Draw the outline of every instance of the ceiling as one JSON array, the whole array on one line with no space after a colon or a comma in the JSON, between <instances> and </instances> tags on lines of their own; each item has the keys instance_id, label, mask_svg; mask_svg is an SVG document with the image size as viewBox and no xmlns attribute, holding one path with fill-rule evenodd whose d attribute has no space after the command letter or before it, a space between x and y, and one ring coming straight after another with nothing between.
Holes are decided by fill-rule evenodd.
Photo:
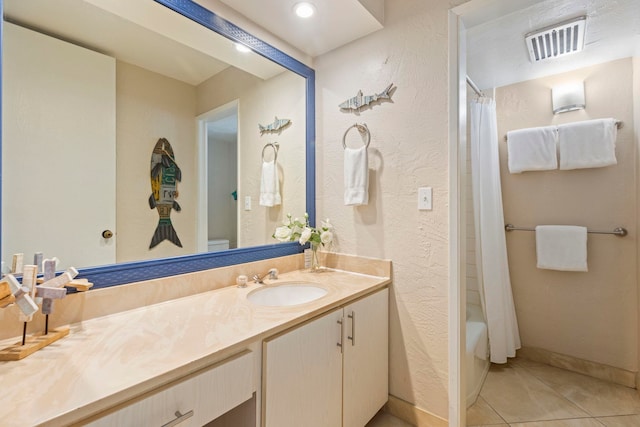
<instances>
[{"instance_id":1,"label":"ceiling","mask_svg":"<svg viewBox=\"0 0 640 427\"><path fill-rule=\"evenodd\" d=\"M231 65L266 80L280 73L285 69L255 53L240 53L229 40L153 1L107 0L4 0L4 13L7 20L102 53L141 67L196 86Z\"/></svg>"},{"instance_id":2,"label":"ceiling","mask_svg":"<svg viewBox=\"0 0 640 427\"><path fill-rule=\"evenodd\" d=\"M105 54L121 60L196 86L231 65L266 80L282 72L283 68L255 53L239 53L232 42L151 0L4 0L4 13L7 20ZM293 6L300 0L270 0L267 8L262 0L215 0L220 4L224 4L280 39L312 57L322 54L382 28L385 0L311 0L317 8L317 14L307 19L298 18L293 12Z\"/></svg>"},{"instance_id":3,"label":"ceiling","mask_svg":"<svg viewBox=\"0 0 640 427\"><path fill-rule=\"evenodd\" d=\"M467 27L467 73L481 89L499 87L521 81L529 80L630 56L640 55L640 0L501 0L492 2L494 16L489 13L490 8L479 8L473 14L463 15L463 19ZM585 47L582 52L533 64L530 60L524 39L526 33L581 15L587 15ZM521 7L514 11L515 2Z\"/></svg>"},{"instance_id":4,"label":"ceiling","mask_svg":"<svg viewBox=\"0 0 640 427\"><path fill-rule=\"evenodd\" d=\"M220 0L225 4L281 39L312 57L320 55L369 34L382 28L384 20L384 0L305 0L316 5L316 14L310 18L304 19L297 17L293 12L293 6L301 0L269 0L267 7L264 0Z\"/></svg>"}]
</instances>

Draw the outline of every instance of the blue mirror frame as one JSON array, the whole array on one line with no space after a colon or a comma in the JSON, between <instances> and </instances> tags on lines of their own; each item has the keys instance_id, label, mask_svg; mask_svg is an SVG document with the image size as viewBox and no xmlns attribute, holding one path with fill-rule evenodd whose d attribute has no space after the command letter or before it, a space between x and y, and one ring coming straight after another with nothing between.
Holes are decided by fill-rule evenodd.
<instances>
[{"instance_id":1,"label":"blue mirror frame","mask_svg":"<svg viewBox=\"0 0 640 427\"><path fill-rule=\"evenodd\" d=\"M168 258L124 263L79 269L79 277L85 278L94 283L94 289L182 274L214 268L301 253L304 248L296 242L274 244ZM255 52L299 75L306 78L306 209L309 214L310 223L315 225L315 70L252 35L200 5L190 0L153 0L158 3L231 40L246 45ZM3 21L0 21L0 56L2 52L2 35ZM0 184L2 181L2 166L0 162ZM3 10L3 1L0 0L0 10ZM2 145L0 136L0 154ZM0 187L0 201L2 192ZM0 83L0 96L2 91ZM0 211L0 224L2 219Z\"/></svg>"}]
</instances>

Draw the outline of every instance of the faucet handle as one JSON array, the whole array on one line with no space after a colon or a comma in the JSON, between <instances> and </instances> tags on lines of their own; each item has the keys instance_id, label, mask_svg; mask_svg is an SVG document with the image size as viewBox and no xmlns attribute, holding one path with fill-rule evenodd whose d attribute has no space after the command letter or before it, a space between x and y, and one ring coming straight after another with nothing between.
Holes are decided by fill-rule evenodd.
<instances>
[{"instance_id":1,"label":"faucet handle","mask_svg":"<svg viewBox=\"0 0 640 427\"><path fill-rule=\"evenodd\" d=\"M270 280L274 280L278 279L278 274L279 272L277 268L271 268L268 272L269 278Z\"/></svg>"},{"instance_id":2,"label":"faucet handle","mask_svg":"<svg viewBox=\"0 0 640 427\"><path fill-rule=\"evenodd\" d=\"M246 275L239 275L236 279L236 283L238 288L244 288L248 285L247 284L248 279Z\"/></svg>"}]
</instances>

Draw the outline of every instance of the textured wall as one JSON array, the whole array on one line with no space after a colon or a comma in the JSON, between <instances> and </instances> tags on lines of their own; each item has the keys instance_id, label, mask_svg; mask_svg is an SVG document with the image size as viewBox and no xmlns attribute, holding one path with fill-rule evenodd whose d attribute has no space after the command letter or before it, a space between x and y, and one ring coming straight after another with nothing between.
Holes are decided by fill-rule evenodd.
<instances>
[{"instance_id":1,"label":"textured wall","mask_svg":"<svg viewBox=\"0 0 640 427\"><path fill-rule=\"evenodd\" d=\"M305 177L304 170L305 148L305 79L291 72L284 72L265 81L259 79L233 67L230 67L198 86L198 115L237 99L239 113L238 138L239 174L238 193L239 212L238 246L242 247L275 243L271 237L276 226L280 225L287 212L295 216L303 216L305 209ZM280 173L282 204L274 207L259 206L260 183L262 161L261 156L264 144L279 142L278 164ZM290 119L293 123L279 133L259 135L258 123L266 125L274 121L274 116ZM244 199L247 195L252 198L252 210L244 211ZM268 148L264 156L272 156L272 151Z\"/></svg>"},{"instance_id":2,"label":"textured wall","mask_svg":"<svg viewBox=\"0 0 640 427\"><path fill-rule=\"evenodd\" d=\"M195 225L197 188L195 163L196 155L196 129L194 121L196 102L195 87L130 64L118 61L116 66L117 190L117 245L116 258L119 262L191 254L196 252ZM182 169L182 182L178 184L179 196L176 201L182 206L182 212L171 211L171 219L183 246L179 248L169 241L165 241L149 251L149 245L159 219L157 210L149 208L148 199L151 193L150 178L150 163L152 150L160 137L166 137L172 145L178 166Z\"/></svg>"},{"instance_id":3,"label":"textured wall","mask_svg":"<svg viewBox=\"0 0 640 427\"><path fill-rule=\"evenodd\" d=\"M634 122L634 144L636 148L636 169L640 164L640 82L640 56L633 57L633 100ZM636 278L640 277L640 251L638 239L636 239ZM640 175L636 172L636 213L638 210L638 204L640 201ZM640 315L638 317L638 358L638 367L640 367ZM636 230L640 224L640 215L636 215ZM640 387L640 372L636 376L636 384ZM638 292L638 309L640 314L640 291Z\"/></svg>"},{"instance_id":4,"label":"textured wall","mask_svg":"<svg viewBox=\"0 0 640 427\"><path fill-rule=\"evenodd\" d=\"M562 171L528 172L513 175L508 172L506 144L501 141L500 148L502 184L505 221L515 225L531 227L540 224L565 224L586 226L592 229L611 230L617 226L625 226L631 234L624 239L609 235L588 235L588 273L563 272L536 269L535 233L515 232L507 234L508 256L517 315L523 346L540 348L633 371L637 371L638 309L636 270L636 150L634 136L632 86L632 62L629 58L549 77L520 83L497 89L498 131L501 139L509 130L609 117L622 120L624 125L619 131L616 145L617 165L603 168ZM551 109L551 86L574 81L585 81L586 109L553 116Z\"/></svg>"},{"instance_id":5,"label":"textured wall","mask_svg":"<svg viewBox=\"0 0 640 427\"><path fill-rule=\"evenodd\" d=\"M384 29L316 58L314 65L317 73L317 166L318 218L330 217L336 228L337 240L334 251L393 259L393 282L390 315L390 393L438 416L447 419L448 389L448 128L448 82L447 11L454 1L386 1ZM368 206L350 207L343 205L343 150L341 140L346 129L356 122L366 122L372 135L369 151L370 185ZM382 91L391 81L398 86L392 100L362 111L359 115L341 112L337 105L361 89L366 94ZM433 186L433 211L417 211L417 190L419 186ZM357 132L350 134L350 144L357 142Z\"/></svg>"}]
</instances>

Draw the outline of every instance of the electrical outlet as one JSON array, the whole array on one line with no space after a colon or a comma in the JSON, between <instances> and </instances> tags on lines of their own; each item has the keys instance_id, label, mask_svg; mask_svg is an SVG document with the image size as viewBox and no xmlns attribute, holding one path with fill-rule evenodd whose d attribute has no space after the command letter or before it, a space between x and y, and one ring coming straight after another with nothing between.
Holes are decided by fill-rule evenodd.
<instances>
[{"instance_id":1,"label":"electrical outlet","mask_svg":"<svg viewBox=\"0 0 640 427\"><path fill-rule=\"evenodd\" d=\"M418 210L432 210L432 187L422 187L418 189Z\"/></svg>"},{"instance_id":2,"label":"electrical outlet","mask_svg":"<svg viewBox=\"0 0 640 427\"><path fill-rule=\"evenodd\" d=\"M250 211L252 208L252 203L251 196L245 196L244 201L244 210L246 211Z\"/></svg>"}]
</instances>

